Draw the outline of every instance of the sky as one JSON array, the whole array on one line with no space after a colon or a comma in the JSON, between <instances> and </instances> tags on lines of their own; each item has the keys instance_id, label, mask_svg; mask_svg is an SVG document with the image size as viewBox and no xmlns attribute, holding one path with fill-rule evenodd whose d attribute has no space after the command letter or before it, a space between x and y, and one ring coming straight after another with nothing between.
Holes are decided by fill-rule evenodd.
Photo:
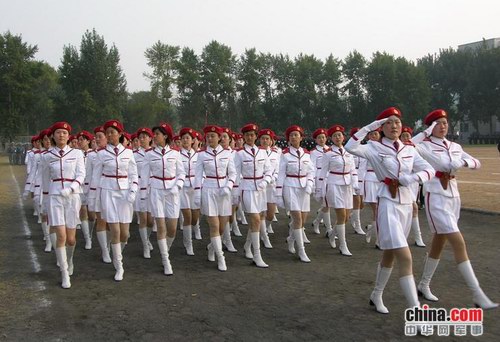
<instances>
[{"instance_id":1,"label":"sky","mask_svg":"<svg viewBox=\"0 0 500 342\"><path fill-rule=\"evenodd\" d=\"M143 52L156 42L192 48L199 54L210 41L215 40L230 47L235 54L239 55L249 48L256 48L258 52L281 53L294 57L300 53L311 54L323 59L331 54L341 60L355 49L369 59L375 51L381 51L415 60L428 54L438 53L440 49L452 47L456 49L458 45L485 39L500 37L500 0L315 0L120 0L0 0L0 33L10 32L22 36L25 42L38 46L37 60L44 60L56 68L60 65L64 45L79 46L84 32L95 28L98 34L103 36L108 46L115 44L120 54L122 67L127 79L127 87L130 92L149 89L149 82L142 74L149 71Z\"/></svg>"}]
</instances>

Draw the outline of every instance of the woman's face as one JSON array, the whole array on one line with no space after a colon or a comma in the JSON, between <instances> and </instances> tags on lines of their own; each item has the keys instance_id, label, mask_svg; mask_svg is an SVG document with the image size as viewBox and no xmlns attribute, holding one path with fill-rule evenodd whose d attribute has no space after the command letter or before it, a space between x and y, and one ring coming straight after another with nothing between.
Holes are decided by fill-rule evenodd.
<instances>
[{"instance_id":1,"label":"woman's face","mask_svg":"<svg viewBox=\"0 0 500 342\"><path fill-rule=\"evenodd\" d=\"M402 128L402 123L399 117L394 115L389 117L387 121L383 124L382 128L385 136L386 137L391 140L397 140L401 134Z\"/></svg>"},{"instance_id":2,"label":"woman's face","mask_svg":"<svg viewBox=\"0 0 500 342\"><path fill-rule=\"evenodd\" d=\"M140 133L138 137L139 143L142 148L145 149L149 148L151 141L152 140L148 133Z\"/></svg>"},{"instance_id":3,"label":"woman's face","mask_svg":"<svg viewBox=\"0 0 500 342\"><path fill-rule=\"evenodd\" d=\"M344 136L342 132L338 131L338 132L333 133L331 137L332 141L337 147L341 147L344 140Z\"/></svg>"},{"instance_id":4,"label":"woman's face","mask_svg":"<svg viewBox=\"0 0 500 342\"><path fill-rule=\"evenodd\" d=\"M98 148L101 148L106 146L107 144L107 139L106 135L102 132L97 132L95 135L96 140L96 144Z\"/></svg>"},{"instance_id":5,"label":"woman's face","mask_svg":"<svg viewBox=\"0 0 500 342\"><path fill-rule=\"evenodd\" d=\"M245 132L243 135L244 140L247 145L252 146L255 144L257 137L256 132L252 130L252 131Z\"/></svg>"},{"instance_id":6,"label":"woman's face","mask_svg":"<svg viewBox=\"0 0 500 342\"><path fill-rule=\"evenodd\" d=\"M406 142L407 142L411 140L411 134L408 132L402 132L401 137L400 135L400 139L403 143Z\"/></svg>"},{"instance_id":7,"label":"woman's face","mask_svg":"<svg viewBox=\"0 0 500 342\"><path fill-rule=\"evenodd\" d=\"M292 131L289 135L288 142L289 140L290 145L296 148L298 148L300 145L301 140L302 142L302 136L300 132L296 131Z\"/></svg>"},{"instance_id":8,"label":"woman's face","mask_svg":"<svg viewBox=\"0 0 500 342\"><path fill-rule=\"evenodd\" d=\"M223 132L221 135L220 139L220 143L223 148L225 148L229 147L231 139L227 132Z\"/></svg>"},{"instance_id":9,"label":"woman's face","mask_svg":"<svg viewBox=\"0 0 500 342\"><path fill-rule=\"evenodd\" d=\"M214 132L210 132L206 134L206 140L207 144L212 148L216 148L219 143L220 138L219 134L218 134Z\"/></svg>"},{"instance_id":10,"label":"woman's face","mask_svg":"<svg viewBox=\"0 0 500 342\"><path fill-rule=\"evenodd\" d=\"M315 140L317 145L321 146L321 147L325 146L327 139L326 135L324 134L319 134L316 138Z\"/></svg>"},{"instance_id":11,"label":"woman's face","mask_svg":"<svg viewBox=\"0 0 500 342\"><path fill-rule=\"evenodd\" d=\"M67 145L69 137L69 132L65 129L57 129L53 134L53 138L56 143L57 146L60 147Z\"/></svg>"},{"instance_id":12,"label":"woman's face","mask_svg":"<svg viewBox=\"0 0 500 342\"><path fill-rule=\"evenodd\" d=\"M380 133L377 131L373 131L368 134L368 139L372 141L379 141L380 139Z\"/></svg>"},{"instance_id":13,"label":"woman's face","mask_svg":"<svg viewBox=\"0 0 500 342\"><path fill-rule=\"evenodd\" d=\"M166 146L166 136L158 129L157 129L153 132L154 134L154 141L157 146L164 147Z\"/></svg>"},{"instance_id":14,"label":"woman's face","mask_svg":"<svg viewBox=\"0 0 500 342\"><path fill-rule=\"evenodd\" d=\"M266 148L271 147L272 145L272 141L269 135L262 135L260 138L260 146Z\"/></svg>"},{"instance_id":15,"label":"woman's face","mask_svg":"<svg viewBox=\"0 0 500 342\"><path fill-rule=\"evenodd\" d=\"M190 150L192 146L193 143L193 139L190 134L186 133L181 138L181 144L182 148L187 149L185 150Z\"/></svg>"},{"instance_id":16,"label":"woman's face","mask_svg":"<svg viewBox=\"0 0 500 342\"><path fill-rule=\"evenodd\" d=\"M51 139L46 135L45 135L42 140L43 147L46 149L49 149L51 146Z\"/></svg>"},{"instance_id":17,"label":"woman's face","mask_svg":"<svg viewBox=\"0 0 500 342\"><path fill-rule=\"evenodd\" d=\"M108 127L106 130L106 137L108 142L113 145L116 146L119 144L119 140L121 136L121 133L120 133L115 129L111 127Z\"/></svg>"},{"instance_id":18,"label":"woman's face","mask_svg":"<svg viewBox=\"0 0 500 342\"><path fill-rule=\"evenodd\" d=\"M79 136L78 141L78 145L81 150L86 151L89 149L90 141L83 137L84 136Z\"/></svg>"},{"instance_id":19,"label":"woman's face","mask_svg":"<svg viewBox=\"0 0 500 342\"><path fill-rule=\"evenodd\" d=\"M442 138L446 137L449 128L448 121L446 118L442 118L435 120L437 123L435 127L433 128L432 135L438 138Z\"/></svg>"}]
</instances>

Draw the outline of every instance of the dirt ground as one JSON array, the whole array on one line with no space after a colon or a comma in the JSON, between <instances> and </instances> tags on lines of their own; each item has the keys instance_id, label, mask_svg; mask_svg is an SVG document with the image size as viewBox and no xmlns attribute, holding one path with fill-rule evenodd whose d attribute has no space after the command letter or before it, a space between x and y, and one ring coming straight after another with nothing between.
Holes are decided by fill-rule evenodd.
<instances>
[{"instance_id":1,"label":"dirt ground","mask_svg":"<svg viewBox=\"0 0 500 342\"><path fill-rule=\"evenodd\" d=\"M45 341L157 341L305 341L398 341L404 338L404 311L406 303L399 287L397 269L393 273L384 294L384 300L390 315L377 314L367 302L374 283L376 266L382 254L349 229L347 236L352 258L341 256L337 250L331 249L323 236L313 235L309 222L307 231L312 244L305 246L312 263L302 264L297 257L288 253L285 242L287 217L280 212L271 240L275 248L263 251L264 260L270 265L270 269L258 269L243 257L244 237L233 238L238 254L225 253L228 269L225 273L217 271L216 264L206 261L207 228L202 221L203 241L194 241L195 256L186 256L182 246L182 234L178 234L171 251L174 276L163 276L157 244L150 260L143 259L136 223L132 225L130 241L124 252L125 278L121 283L113 282L114 266L100 262L100 251L94 234L94 248L89 251L83 250L83 239L79 231L72 288L68 290L60 289L60 274L55 265L55 253L45 253L41 229L33 217L31 201L24 202L24 210L19 209L19 192L12 173L22 186L24 167L10 167L3 156L0 160L0 335L0 341L34 340ZM500 215L462 211L461 228L467 242L470 257L483 289L493 300L500 301L499 268ZM447 247L432 283L433 292L441 299L438 303L428 303L433 307L469 307L473 305L470 293L456 268L451 250ZM484 334L476 340L497 342L500 335L500 309L484 312ZM420 278L426 249L412 246L416 279ZM486 196L475 190L481 185L475 184L471 189L477 194L462 193L464 207ZM499 183L497 174L482 176L479 170L472 179L476 181ZM429 242L430 236L424 212L419 211L424 241ZM493 199L498 201L498 185L488 185ZM369 222L369 212L365 209L362 214L363 223ZM460 172L460 180L465 180L472 171ZM497 164L489 169L491 174L499 171ZM481 158L480 149L471 153ZM471 340L458 337L450 337L451 340ZM438 340L437 335L424 340ZM486 171L486 160L481 160ZM490 209L479 203L480 208Z\"/></svg>"}]
</instances>

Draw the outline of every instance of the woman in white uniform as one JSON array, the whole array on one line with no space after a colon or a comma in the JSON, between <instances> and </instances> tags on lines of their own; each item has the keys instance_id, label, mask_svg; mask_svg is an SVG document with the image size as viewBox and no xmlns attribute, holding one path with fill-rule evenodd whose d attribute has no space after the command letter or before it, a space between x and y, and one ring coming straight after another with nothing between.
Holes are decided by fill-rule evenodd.
<instances>
[{"instance_id":1,"label":"woman in white uniform","mask_svg":"<svg viewBox=\"0 0 500 342\"><path fill-rule=\"evenodd\" d=\"M183 166L186 174L185 181L180 193L180 206L182 214L184 218L183 225L183 242L186 249L186 254L192 256L194 255L192 240L192 231L199 219L200 213L200 208L194 204L194 189L193 185L194 181L198 152L193 149L193 143L196 136L196 131L189 127L185 127L180 130L179 135L181 139L181 148L180 153Z\"/></svg>"},{"instance_id":2,"label":"woman in white uniform","mask_svg":"<svg viewBox=\"0 0 500 342\"><path fill-rule=\"evenodd\" d=\"M148 204L149 190L147 182L145 184L141 184L134 205L134 210L138 213L139 219L139 233L143 248L143 256L146 260L151 258L150 252L153 248L149 239L153 225L153 219L149 211ZM145 155L146 155L146 151L150 149L153 133L150 128L143 127L138 129L135 134L139 143L139 147L137 149L133 150L135 159L137 166L139 178L139 183L141 183L142 178L141 178Z\"/></svg>"},{"instance_id":3,"label":"woman in white uniform","mask_svg":"<svg viewBox=\"0 0 500 342\"><path fill-rule=\"evenodd\" d=\"M474 304L483 309L490 309L498 307L498 304L491 301L482 290L472 268L468 255L464 239L458 227L458 222L461 204L456 177L457 171L462 168L477 169L482 165L477 159L464 152L460 145L445 138L448 132L448 114L443 109L437 109L428 114L423 121L429 127L423 132L413 138L419 153L436 169L436 177L424 185L426 193L425 206L428 222L433 236L430 251L426 260L421 280L418 285L418 289L425 299L436 302L438 298L430 291L430 282L439 262L445 243L449 242L452 248L457 266L467 285L472 292Z\"/></svg>"},{"instance_id":4,"label":"woman in white uniform","mask_svg":"<svg viewBox=\"0 0 500 342\"><path fill-rule=\"evenodd\" d=\"M89 215L87 196L89 191L91 174L86 174L85 181L84 181L82 194L80 194L81 198L81 202L80 217L81 222L80 226L84 237L85 243L85 249L89 251L92 247L92 235L91 226L93 229L93 224L95 219L95 215ZM83 130L77 134L78 140L78 145L80 149L84 155L85 167L87 171L87 157L92 151L90 148L90 144L94 137L90 132Z\"/></svg>"},{"instance_id":5,"label":"woman in white uniform","mask_svg":"<svg viewBox=\"0 0 500 342\"><path fill-rule=\"evenodd\" d=\"M362 175L360 172L360 167L365 161L364 159L357 156L353 155L355 167L355 173L352 174L358 179L358 187L353 186L353 208L349 217L350 221L355 233L361 235L366 235L366 234L361 227L360 212L363 207L363 200L361 190L363 184L363 180ZM359 132L359 127L352 127L348 136L352 137L358 130Z\"/></svg>"},{"instance_id":6,"label":"woman in white uniform","mask_svg":"<svg viewBox=\"0 0 500 342\"><path fill-rule=\"evenodd\" d=\"M422 238L421 233L419 222L418 211L418 206L416 202L419 194L419 183L415 182L410 185L411 190L413 195L413 208L411 230L413 233L415 241L415 245L422 248L426 247L425 243L424 243ZM400 139L404 144L408 144L413 145L411 140L413 131L410 127L404 126L401 134Z\"/></svg>"},{"instance_id":7,"label":"woman in white uniform","mask_svg":"<svg viewBox=\"0 0 500 342\"><path fill-rule=\"evenodd\" d=\"M318 177L319 189L315 192L320 194L321 198L324 198L326 208L335 208L336 219L336 223L329 235L329 241L332 248L336 248L335 237L334 231L337 234L340 242L339 250L342 255L347 256L353 256L348 248L345 233L345 225L349 216L349 212L352 208L353 200L353 187L358 188L359 186L353 156L345 151L343 147L345 127L339 125L334 125L326 131L333 143L329 151L327 151L322 159L322 165L319 178ZM330 215L329 210L326 215Z\"/></svg>"},{"instance_id":8,"label":"woman in white uniform","mask_svg":"<svg viewBox=\"0 0 500 342\"><path fill-rule=\"evenodd\" d=\"M316 140L316 144L315 148L310 151L311 160L313 164L315 171L315 189L320 189L319 182L319 178L322 167L322 160L326 152L330 149L328 145L326 145L327 139L327 130L324 128L319 128L314 131L312 137ZM318 210L316 218L312 222L313 229L315 234L320 234L320 225L322 221L325 225L326 231L326 236L329 236L329 234L332 229L330 218L329 208L325 204L323 199L319 194L315 193L314 197L317 201L321 203L321 208Z\"/></svg>"},{"instance_id":9,"label":"woman in white uniform","mask_svg":"<svg viewBox=\"0 0 500 342\"><path fill-rule=\"evenodd\" d=\"M412 256L407 242L407 238L411 225L413 197L409 185L416 181L426 182L434 176L434 170L418 153L413 146L405 145L398 139L402 130L401 113L396 107L390 107L382 112L374 122L360 129L345 145L346 151L369 160L377 177L383 184L378 194L379 196L377 218L380 247L383 251L382 259L378 267L375 287L370 296L370 304L375 306L377 312L385 314L389 312L382 301L382 295L392 271L394 260L398 261L399 267L400 285L409 307L420 306L412 269ZM384 136L380 141L365 145L360 145L366 134L382 126Z\"/></svg>"},{"instance_id":10,"label":"woman in white uniform","mask_svg":"<svg viewBox=\"0 0 500 342\"><path fill-rule=\"evenodd\" d=\"M204 128L206 143L206 147L199 151L195 172L194 186L195 190L194 201L195 206L201 206L201 214L206 216L210 231L210 243L207 247L208 251L208 261L215 261L215 256L217 256L218 266L219 271L226 271L227 267L222 249L221 235L223 235L227 220L231 213L231 199L232 189L235 182L236 173L232 156L231 150L222 148L219 143L222 130L219 126L209 125Z\"/></svg>"},{"instance_id":11,"label":"woman in white uniform","mask_svg":"<svg viewBox=\"0 0 500 342\"><path fill-rule=\"evenodd\" d=\"M62 287L66 289L71 287L70 277L73 273L73 257L76 241L76 226L80 223L79 214L81 203L80 193L85 177L85 168L83 151L68 147L68 142L71 126L65 122L57 122L52 127L52 135L55 146L42 156L43 193L47 196L44 201L44 212L47 213L51 229L55 230L57 238L55 251L62 278Z\"/></svg>"},{"instance_id":12,"label":"woman in white uniform","mask_svg":"<svg viewBox=\"0 0 500 342\"><path fill-rule=\"evenodd\" d=\"M266 225L267 233L272 234L274 233L272 226L272 223L275 217L276 210L275 195L276 182L278 177L280 156L281 156L281 152L274 144L276 137L275 133L270 129L261 129L258 134L258 136L260 147L264 148L270 162L271 168L271 172L272 178L266 189L267 210L266 213Z\"/></svg>"},{"instance_id":13,"label":"woman in white uniform","mask_svg":"<svg viewBox=\"0 0 500 342\"><path fill-rule=\"evenodd\" d=\"M177 223L179 217L180 205L179 192L183 188L186 175L181 159L181 156L178 150L170 148L169 144L171 143L173 136L173 131L171 125L162 123L152 129L154 136L155 147L151 149L147 150L143 163L141 174L141 188L149 187L149 198L151 214L155 220L157 227L157 240L164 268L164 275L172 275L173 271L169 258L169 250L175 238Z\"/></svg>"},{"instance_id":14,"label":"woman in white uniform","mask_svg":"<svg viewBox=\"0 0 500 342\"><path fill-rule=\"evenodd\" d=\"M295 125L291 125L285 132L289 147L283 151L280 161L278 177L276 188L276 201L277 205L289 211L292 219L290 233L287 239L288 247L290 253L296 253L294 243L296 243L298 255L301 261L308 263L311 261L305 252L303 232L305 223L310 209L310 195L313 193L315 172L310 156L309 152L299 146L304 136L304 132L302 127Z\"/></svg>"},{"instance_id":15,"label":"woman in white uniform","mask_svg":"<svg viewBox=\"0 0 500 342\"><path fill-rule=\"evenodd\" d=\"M124 270L123 266L122 249L126 245L129 235L129 226L132 220L133 206L138 190L138 181L137 166L131 149L126 148L120 143L120 139L124 131L123 126L118 120L110 120L103 125L108 142L107 146L98 150L93 171L93 176L91 182L91 188L100 188L100 193L101 217L109 226L111 233L111 248L113 256L113 262L116 272L114 277L115 281L119 281L123 280ZM94 186L93 182L98 182Z\"/></svg>"}]
</instances>

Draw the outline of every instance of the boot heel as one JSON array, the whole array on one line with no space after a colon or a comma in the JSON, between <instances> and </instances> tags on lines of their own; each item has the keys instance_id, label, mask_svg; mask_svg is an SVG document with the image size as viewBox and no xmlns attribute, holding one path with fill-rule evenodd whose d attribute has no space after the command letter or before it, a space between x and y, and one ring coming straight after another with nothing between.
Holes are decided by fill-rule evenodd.
<instances>
[{"instance_id":1,"label":"boot heel","mask_svg":"<svg viewBox=\"0 0 500 342\"><path fill-rule=\"evenodd\" d=\"M423 293L419 290L417 290L417 293L419 297L423 297Z\"/></svg>"},{"instance_id":2,"label":"boot heel","mask_svg":"<svg viewBox=\"0 0 500 342\"><path fill-rule=\"evenodd\" d=\"M375 306L374 302L370 299L369 304L371 306Z\"/></svg>"}]
</instances>

